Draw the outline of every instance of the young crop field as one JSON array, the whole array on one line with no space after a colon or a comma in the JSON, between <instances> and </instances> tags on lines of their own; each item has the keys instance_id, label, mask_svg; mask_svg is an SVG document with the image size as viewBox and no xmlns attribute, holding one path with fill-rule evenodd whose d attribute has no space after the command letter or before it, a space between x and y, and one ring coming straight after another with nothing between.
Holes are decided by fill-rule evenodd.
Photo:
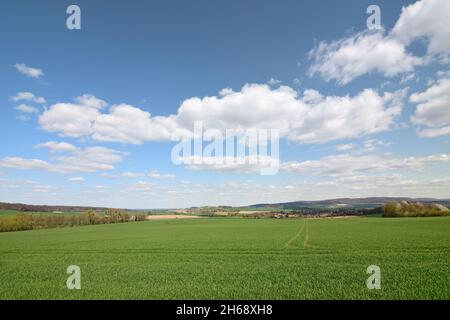
<instances>
[{"instance_id":1,"label":"young crop field","mask_svg":"<svg viewBox=\"0 0 450 320\"><path fill-rule=\"evenodd\" d=\"M6 217L13 216L17 214L17 211L13 210L1 210L0 208L0 219Z\"/></svg>"},{"instance_id":2,"label":"young crop field","mask_svg":"<svg viewBox=\"0 0 450 320\"><path fill-rule=\"evenodd\" d=\"M9 217L14 216L21 213L24 214L36 215L49 216L60 215L69 216L78 215L82 212L74 211L67 211L58 213L48 212L27 211L22 212L15 210L4 210L0 209L0 219L5 217Z\"/></svg>"},{"instance_id":3,"label":"young crop field","mask_svg":"<svg viewBox=\"0 0 450 320\"><path fill-rule=\"evenodd\" d=\"M356 218L314 219L246 219L238 218L175 220L160 220L121 224L99 225L4 233L0 233L0 299L221 299L449 299L450 292L450 218L403 218L360 217ZM66 270L69 265L78 265L81 270L81 290L68 290L66 286L67 275ZM367 269L372 264L381 268L381 289L369 290L366 285Z\"/></svg>"}]
</instances>

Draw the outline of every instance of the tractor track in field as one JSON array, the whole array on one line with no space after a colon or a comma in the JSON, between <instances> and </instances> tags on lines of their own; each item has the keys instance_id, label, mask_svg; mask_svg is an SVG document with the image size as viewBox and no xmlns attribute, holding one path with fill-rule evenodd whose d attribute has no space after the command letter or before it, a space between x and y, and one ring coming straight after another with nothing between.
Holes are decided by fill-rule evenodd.
<instances>
[{"instance_id":1,"label":"tractor track in field","mask_svg":"<svg viewBox=\"0 0 450 320\"><path fill-rule=\"evenodd\" d=\"M305 226L306 224L305 231L305 238L303 243L303 247L310 247L309 243L308 245L309 235L309 226L306 219L305 220Z\"/></svg>"},{"instance_id":2,"label":"tractor track in field","mask_svg":"<svg viewBox=\"0 0 450 320\"><path fill-rule=\"evenodd\" d=\"M306 219L305 219L297 233L291 238L287 241L283 247L283 249L287 249L291 247L293 247L293 243L298 239L299 239L305 227L306 223Z\"/></svg>"},{"instance_id":3,"label":"tractor track in field","mask_svg":"<svg viewBox=\"0 0 450 320\"><path fill-rule=\"evenodd\" d=\"M295 248L299 248L302 246L293 244L300 239L302 235L304 236L302 244L303 249L304 248L316 248L316 249L320 248L320 247L309 244L309 240L310 230L309 225L307 221L307 219L306 218L298 231L292 238L287 241L283 247L283 249Z\"/></svg>"}]
</instances>

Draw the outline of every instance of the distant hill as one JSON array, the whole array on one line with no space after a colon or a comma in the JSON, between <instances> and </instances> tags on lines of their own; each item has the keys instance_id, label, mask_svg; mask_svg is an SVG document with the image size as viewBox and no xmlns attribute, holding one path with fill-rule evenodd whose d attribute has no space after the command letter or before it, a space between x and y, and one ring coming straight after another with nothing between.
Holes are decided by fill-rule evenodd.
<instances>
[{"instance_id":1,"label":"distant hill","mask_svg":"<svg viewBox=\"0 0 450 320\"><path fill-rule=\"evenodd\" d=\"M109 209L102 207L94 207L72 206L61 206L35 205L31 205L19 203L6 203L0 202L0 210L9 210L41 212L50 212L59 211L63 212L74 211L88 211L92 210L97 211L103 211Z\"/></svg>"},{"instance_id":2,"label":"distant hill","mask_svg":"<svg viewBox=\"0 0 450 320\"><path fill-rule=\"evenodd\" d=\"M379 207L391 202L397 202L406 201L411 202L434 203L440 204L446 206L450 206L450 200L448 199L419 198L397 197L369 197L365 198L342 198L313 201L299 201L280 203L265 203L252 205L247 207L254 208L269 208L290 209L314 207L335 207L344 206L356 208L367 208L369 209Z\"/></svg>"},{"instance_id":3,"label":"distant hill","mask_svg":"<svg viewBox=\"0 0 450 320\"><path fill-rule=\"evenodd\" d=\"M313 201L297 201L281 203L264 203L241 207L219 206L217 208L227 209L240 208L252 208L257 209L261 208L278 209L303 209L307 208L320 209L332 209L336 208L359 209L373 209L383 206L388 203L405 201L410 202L432 203L442 205L450 208L450 199L417 198L397 197L369 197L365 198L342 198ZM49 205L31 205L19 203L8 203L0 202L0 210L34 211L35 212L50 212L59 211L63 212L72 211L102 211L115 208L99 207L77 206Z\"/></svg>"}]
</instances>

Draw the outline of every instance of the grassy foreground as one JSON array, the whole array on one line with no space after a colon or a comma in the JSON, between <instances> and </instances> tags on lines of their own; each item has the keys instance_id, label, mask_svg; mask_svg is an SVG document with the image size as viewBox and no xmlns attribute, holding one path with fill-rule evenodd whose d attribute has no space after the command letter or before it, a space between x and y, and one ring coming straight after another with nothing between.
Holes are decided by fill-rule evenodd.
<instances>
[{"instance_id":1,"label":"grassy foreground","mask_svg":"<svg viewBox=\"0 0 450 320\"><path fill-rule=\"evenodd\" d=\"M69 228L0 233L0 299L119 299L318 299L448 299L450 295L450 218L374 218L309 219L206 219L138 222L129 224L98 225ZM381 269L382 282L380 290L368 290L366 286L366 270L369 265L378 265ZM81 269L81 290L68 290L66 268L70 265L78 265Z\"/></svg>"}]
</instances>

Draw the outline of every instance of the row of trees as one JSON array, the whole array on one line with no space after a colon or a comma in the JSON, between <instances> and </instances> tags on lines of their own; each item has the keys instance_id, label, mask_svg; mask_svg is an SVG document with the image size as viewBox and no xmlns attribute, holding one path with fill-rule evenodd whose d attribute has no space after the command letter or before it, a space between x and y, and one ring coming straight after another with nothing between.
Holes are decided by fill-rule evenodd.
<instances>
[{"instance_id":1,"label":"row of trees","mask_svg":"<svg viewBox=\"0 0 450 320\"><path fill-rule=\"evenodd\" d=\"M446 207L439 204L426 204L418 202L413 203L411 202L404 201L400 202L387 203L384 207L383 217L420 217L443 216L450 216L450 210Z\"/></svg>"},{"instance_id":2,"label":"row of trees","mask_svg":"<svg viewBox=\"0 0 450 320\"><path fill-rule=\"evenodd\" d=\"M145 220L145 214L130 214L119 210L111 209L101 213L90 211L75 215L53 214L42 214L20 213L12 216L6 217L0 219L0 232L17 231L48 228L71 226L92 225L99 224L120 223Z\"/></svg>"}]
</instances>

